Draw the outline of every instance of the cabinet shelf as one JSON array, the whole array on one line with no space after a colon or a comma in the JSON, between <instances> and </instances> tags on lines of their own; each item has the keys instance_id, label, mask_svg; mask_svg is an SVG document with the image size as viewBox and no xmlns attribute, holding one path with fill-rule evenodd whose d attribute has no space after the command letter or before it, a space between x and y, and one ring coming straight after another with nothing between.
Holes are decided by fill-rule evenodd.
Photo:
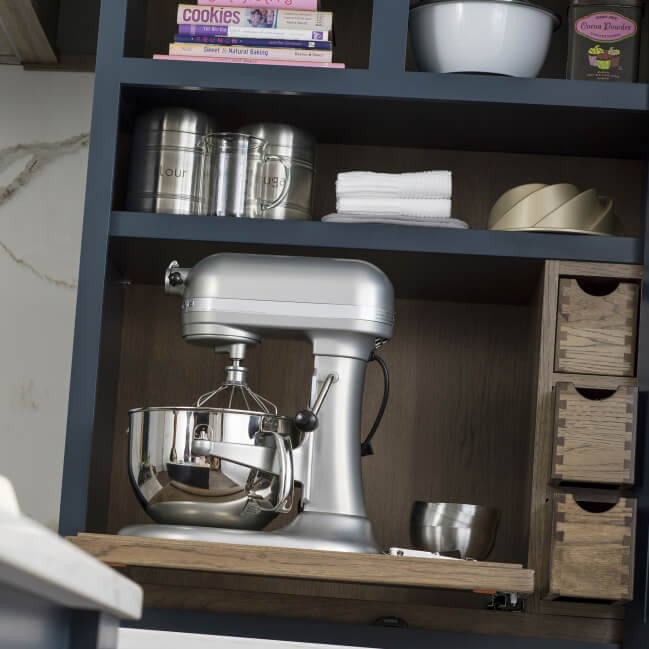
<instances>
[{"instance_id":1,"label":"cabinet shelf","mask_svg":"<svg viewBox=\"0 0 649 649\"><path fill-rule=\"evenodd\" d=\"M227 128L245 123L249 115L257 121L262 114L267 121L289 121L312 132L319 141L329 141L485 151L506 151L614 157L645 158L649 144L649 128L646 117L649 105L647 84L602 84L597 82L539 78L529 79L463 74L436 74L405 71L394 73L355 69L341 70L123 58L118 69L123 97L138 106L180 105L210 111L222 117ZM617 124L622 122L633 137L620 137ZM227 120L236 120L239 124L227 125Z\"/></svg>"},{"instance_id":2,"label":"cabinet shelf","mask_svg":"<svg viewBox=\"0 0 649 649\"><path fill-rule=\"evenodd\" d=\"M256 245L380 251L536 259L541 260L548 259L638 264L642 263L642 241L634 238L472 230L440 229L423 227L374 224L340 224L315 221L278 221L124 212L117 211L112 214L110 233L111 237L243 244Z\"/></svg>"},{"instance_id":3,"label":"cabinet shelf","mask_svg":"<svg viewBox=\"0 0 649 649\"><path fill-rule=\"evenodd\" d=\"M403 557L282 548L270 548L254 546L94 534L81 534L68 539L105 563L129 566L198 571L256 576L421 588L435 588L470 591L492 591L528 594L534 591L534 571L525 569L518 564L512 564Z\"/></svg>"},{"instance_id":4,"label":"cabinet shelf","mask_svg":"<svg viewBox=\"0 0 649 649\"><path fill-rule=\"evenodd\" d=\"M259 66L249 66L238 64L145 59L124 57L120 63L120 80L122 84L186 88L248 90L254 88L256 92L302 93L363 96L382 98L484 103L541 105L593 110L649 111L648 85L643 83L618 83L613 87L600 82L542 78L518 78L494 75L456 74L437 74L424 72L406 71L395 74L378 73L370 69L319 69L268 65L263 68L264 74L260 75Z\"/></svg>"},{"instance_id":5,"label":"cabinet shelf","mask_svg":"<svg viewBox=\"0 0 649 649\"><path fill-rule=\"evenodd\" d=\"M545 259L638 264L642 263L642 241L632 238L505 232L481 230L452 230L377 224L340 224L315 221L274 221L124 212L112 212L110 258L124 281L158 285L169 262L175 259L187 266L192 266L205 256L223 251L353 258L362 259L378 266L390 277L399 298L511 304L527 304L534 293Z\"/></svg>"}]
</instances>

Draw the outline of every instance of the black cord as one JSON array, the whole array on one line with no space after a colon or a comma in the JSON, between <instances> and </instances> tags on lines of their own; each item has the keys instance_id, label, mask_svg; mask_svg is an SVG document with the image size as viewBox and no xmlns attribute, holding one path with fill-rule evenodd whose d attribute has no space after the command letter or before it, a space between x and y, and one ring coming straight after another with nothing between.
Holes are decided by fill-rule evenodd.
<instances>
[{"instance_id":1,"label":"black cord","mask_svg":"<svg viewBox=\"0 0 649 649\"><path fill-rule=\"evenodd\" d=\"M365 440L361 445L361 456L366 456L375 454L370 444L380 424L387 406L389 395L390 383L388 367L383 359L373 351L369 360L378 362L382 370L384 381L384 391L382 401L376 419Z\"/></svg>"}]
</instances>

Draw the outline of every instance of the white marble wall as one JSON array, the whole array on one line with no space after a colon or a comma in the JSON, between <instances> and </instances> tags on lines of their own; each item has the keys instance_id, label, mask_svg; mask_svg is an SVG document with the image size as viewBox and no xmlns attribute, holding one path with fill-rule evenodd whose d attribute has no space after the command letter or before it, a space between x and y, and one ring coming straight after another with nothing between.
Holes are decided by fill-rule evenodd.
<instances>
[{"instance_id":1,"label":"white marble wall","mask_svg":"<svg viewBox=\"0 0 649 649\"><path fill-rule=\"evenodd\" d=\"M26 72L18 66L0 66L0 475L5 474L14 484L22 510L28 515L53 528L57 527L60 494L79 257L88 149L84 141L74 140L65 147L45 147L11 156L7 150L35 143L53 143L89 132L94 75L84 73Z\"/></svg>"}]
</instances>

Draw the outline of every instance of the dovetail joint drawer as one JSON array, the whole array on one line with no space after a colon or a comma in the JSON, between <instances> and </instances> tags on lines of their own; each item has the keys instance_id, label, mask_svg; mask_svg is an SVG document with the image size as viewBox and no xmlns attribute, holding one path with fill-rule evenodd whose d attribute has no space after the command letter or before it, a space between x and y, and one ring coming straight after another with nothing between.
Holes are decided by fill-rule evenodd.
<instances>
[{"instance_id":1,"label":"dovetail joint drawer","mask_svg":"<svg viewBox=\"0 0 649 649\"><path fill-rule=\"evenodd\" d=\"M572 494L561 493L554 496L553 508L552 541L550 571L550 597L566 597L604 600L620 602L633 600L633 579L636 503L634 499L622 498L608 511L587 511L577 502Z\"/></svg>"},{"instance_id":2,"label":"dovetail joint drawer","mask_svg":"<svg viewBox=\"0 0 649 649\"><path fill-rule=\"evenodd\" d=\"M579 391L573 383L563 382L555 386L555 413L552 470L552 480L557 483L561 481L621 485L632 485L634 481L635 437L637 410L637 387L621 386L611 395L604 398L589 398ZM588 394L601 395L603 391L599 390Z\"/></svg>"},{"instance_id":3,"label":"dovetail joint drawer","mask_svg":"<svg viewBox=\"0 0 649 649\"><path fill-rule=\"evenodd\" d=\"M639 285L632 282L621 282L608 294L593 294L584 288L580 280L560 277L555 352L555 368L557 372L614 376L634 376L636 355Z\"/></svg>"}]
</instances>

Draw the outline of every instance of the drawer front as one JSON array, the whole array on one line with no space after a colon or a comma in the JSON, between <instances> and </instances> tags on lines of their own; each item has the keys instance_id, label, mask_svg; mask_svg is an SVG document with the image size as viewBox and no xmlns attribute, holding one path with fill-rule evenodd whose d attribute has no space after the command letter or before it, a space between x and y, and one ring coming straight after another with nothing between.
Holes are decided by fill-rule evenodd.
<instances>
[{"instance_id":1,"label":"drawer front","mask_svg":"<svg viewBox=\"0 0 649 649\"><path fill-rule=\"evenodd\" d=\"M552 481L563 481L617 485L632 485L634 480L635 433L637 409L637 387L620 386L612 395L597 399L602 393L601 389L588 392L595 398L588 398L571 383L558 383L555 388L555 415Z\"/></svg>"},{"instance_id":2,"label":"drawer front","mask_svg":"<svg viewBox=\"0 0 649 649\"><path fill-rule=\"evenodd\" d=\"M559 372L616 376L635 376L635 367L639 286L631 282L620 282L612 292L606 295L595 295L585 291L576 279L561 278L559 282L559 297L555 352L555 370Z\"/></svg>"},{"instance_id":3,"label":"drawer front","mask_svg":"<svg viewBox=\"0 0 649 649\"><path fill-rule=\"evenodd\" d=\"M609 511L597 512L587 511L576 502L572 494L556 494L554 500L550 578L550 596L619 601L629 601L633 599L633 567L636 512L636 500L621 498Z\"/></svg>"}]
</instances>

